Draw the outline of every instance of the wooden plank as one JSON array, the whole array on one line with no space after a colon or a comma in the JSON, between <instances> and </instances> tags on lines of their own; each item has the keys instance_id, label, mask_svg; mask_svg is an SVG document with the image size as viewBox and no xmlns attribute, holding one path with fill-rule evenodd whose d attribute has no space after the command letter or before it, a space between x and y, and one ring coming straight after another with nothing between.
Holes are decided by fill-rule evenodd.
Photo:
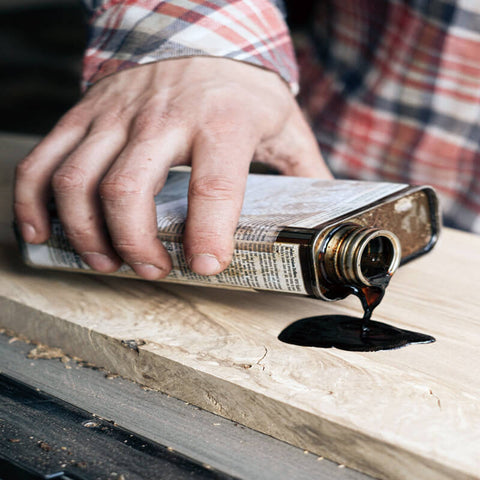
<instances>
[{"instance_id":1,"label":"wooden plank","mask_svg":"<svg viewBox=\"0 0 480 480\"><path fill-rule=\"evenodd\" d=\"M75 361L62 362L58 359L33 359L26 356L33 346L19 340L10 343L11 337L0 334L0 357L9 361L2 364L1 373L89 412L94 414L151 441L162 444L186 456L237 478L271 480L371 480L371 477L338 465L325 459L319 462L319 457L255 431L174 398L150 389L141 388L138 384L119 377L105 379L105 370L83 368ZM3 450L0 442L0 457ZM37 425L41 430L44 425Z\"/></svg>"},{"instance_id":2,"label":"wooden plank","mask_svg":"<svg viewBox=\"0 0 480 480\"><path fill-rule=\"evenodd\" d=\"M1 324L34 339L62 349L110 370L295 445L380 478L480 478L480 381L479 368L480 326L480 300L477 289L480 267L480 237L445 229L443 237L433 253L402 268L394 278L374 319L434 335L437 343L412 346L389 352L358 353L329 349L304 348L281 343L276 337L287 325L302 317L329 313L360 314L358 300L351 298L335 303L326 303L312 299L268 293L254 293L170 285L98 276L32 270L22 265L14 246L5 243L0 256L0 286ZM125 340L143 340L137 350L127 347Z\"/></svg>"}]
</instances>

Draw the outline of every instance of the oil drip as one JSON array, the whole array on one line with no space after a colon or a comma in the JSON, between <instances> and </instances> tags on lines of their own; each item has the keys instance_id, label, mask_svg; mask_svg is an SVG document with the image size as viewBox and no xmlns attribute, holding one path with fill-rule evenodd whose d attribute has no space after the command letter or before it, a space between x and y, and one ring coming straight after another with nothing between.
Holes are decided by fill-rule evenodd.
<instances>
[{"instance_id":1,"label":"oil drip","mask_svg":"<svg viewBox=\"0 0 480 480\"><path fill-rule=\"evenodd\" d=\"M360 299L364 312L363 318L359 318L343 315L328 315L311 317L299 320L290 325L281 332L278 338L283 342L300 346L318 347L327 348L333 347L344 350L355 351L373 351L394 349L411 344L420 343L430 343L435 341L434 337L424 334L399 328L377 321L371 320L372 312L380 303L385 293L385 289L389 280L389 276L385 281L375 286L362 287L350 286L351 292Z\"/></svg>"}]
</instances>

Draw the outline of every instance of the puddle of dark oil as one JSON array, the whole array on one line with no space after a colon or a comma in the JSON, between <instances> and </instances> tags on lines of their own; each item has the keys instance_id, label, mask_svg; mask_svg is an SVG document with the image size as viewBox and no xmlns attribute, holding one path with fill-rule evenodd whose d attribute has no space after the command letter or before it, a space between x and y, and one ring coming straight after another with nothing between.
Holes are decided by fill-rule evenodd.
<instances>
[{"instance_id":1,"label":"puddle of dark oil","mask_svg":"<svg viewBox=\"0 0 480 480\"><path fill-rule=\"evenodd\" d=\"M372 313L382 300L389 278L380 286L359 288L352 286L351 290L361 301L364 312L363 318L341 315L329 315L310 317L296 321L281 332L278 338L283 342L300 346L328 348L334 347L339 349L353 351L374 351L396 349L410 344L435 342L435 338L425 334L402 329L380 322L371 320Z\"/></svg>"}]
</instances>

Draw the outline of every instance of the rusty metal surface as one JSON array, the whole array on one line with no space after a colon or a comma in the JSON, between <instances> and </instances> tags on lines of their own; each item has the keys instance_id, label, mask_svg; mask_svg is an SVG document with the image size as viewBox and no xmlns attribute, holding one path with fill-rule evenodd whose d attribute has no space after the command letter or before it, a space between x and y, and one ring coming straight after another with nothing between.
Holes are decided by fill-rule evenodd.
<instances>
[{"instance_id":1,"label":"rusty metal surface","mask_svg":"<svg viewBox=\"0 0 480 480\"><path fill-rule=\"evenodd\" d=\"M430 189L421 189L400 197L392 201L381 204L355 216L350 220L361 225L376 228L381 228L392 232L399 238L402 249L402 260L404 261L427 251L432 247L438 233L438 221L435 200Z\"/></svg>"}]
</instances>

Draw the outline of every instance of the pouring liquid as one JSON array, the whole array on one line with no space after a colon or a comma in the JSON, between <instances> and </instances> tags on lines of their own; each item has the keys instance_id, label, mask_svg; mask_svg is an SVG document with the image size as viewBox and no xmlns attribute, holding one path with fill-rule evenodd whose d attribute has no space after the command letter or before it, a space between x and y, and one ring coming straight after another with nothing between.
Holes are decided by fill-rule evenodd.
<instances>
[{"instance_id":1,"label":"pouring liquid","mask_svg":"<svg viewBox=\"0 0 480 480\"><path fill-rule=\"evenodd\" d=\"M370 319L373 311L379 304L383 298L389 280L389 276L385 281L377 286L362 287L350 286L351 292L360 299L364 311L363 318L343 315L327 315L310 317L299 320L291 324L281 332L278 338L283 342L300 346L327 348L333 347L344 350L355 351L374 351L396 349L410 344L435 342L435 338L429 335L403 329Z\"/></svg>"}]
</instances>

